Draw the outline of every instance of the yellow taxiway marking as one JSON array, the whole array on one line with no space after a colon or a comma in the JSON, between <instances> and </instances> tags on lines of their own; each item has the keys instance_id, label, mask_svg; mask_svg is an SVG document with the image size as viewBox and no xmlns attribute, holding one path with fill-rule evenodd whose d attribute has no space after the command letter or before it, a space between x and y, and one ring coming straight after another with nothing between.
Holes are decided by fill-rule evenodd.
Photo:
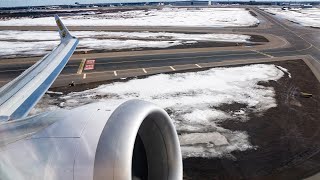
<instances>
[{"instance_id":1,"label":"yellow taxiway marking","mask_svg":"<svg viewBox=\"0 0 320 180\"><path fill-rule=\"evenodd\" d=\"M255 50L250 50L253 51L259 54L266 56L270 58L274 58L274 56L268 54Z\"/></svg>"},{"instance_id":2,"label":"yellow taxiway marking","mask_svg":"<svg viewBox=\"0 0 320 180\"><path fill-rule=\"evenodd\" d=\"M83 75L83 79L86 79L86 75L87 76L85 72Z\"/></svg>"},{"instance_id":3,"label":"yellow taxiway marking","mask_svg":"<svg viewBox=\"0 0 320 180\"><path fill-rule=\"evenodd\" d=\"M175 68L171 67L173 66L168 66L174 71L175 71Z\"/></svg>"},{"instance_id":4,"label":"yellow taxiway marking","mask_svg":"<svg viewBox=\"0 0 320 180\"><path fill-rule=\"evenodd\" d=\"M202 68L200 65L196 64L195 64L197 67Z\"/></svg>"},{"instance_id":5,"label":"yellow taxiway marking","mask_svg":"<svg viewBox=\"0 0 320 180\"><path fill-rule=\"evenodd\" d=\"M78 69L77 74L82 74L82 73L86 59L82 59L81 63L80 64Z\"/></svg>"},{"instance_id":6,"label":"yellow taxiway marking","mask_svg":"<svg viewBox=\"0 0 320 180\"><path fill-rule=\"evenodd\" d=\"M142 68L143 72L147 74L147 72L145 68Z\"/></svg>"},{"instance_id":7,"label":"yellow taxiway marking","mask_svg":"<svg viewBox=\"0 0 320 180\"><path fill-rule=\"evenodd\" d=\"M114 75L117 76L117 72L115 71L114 70Z\"/></svg>"}]
</instances>

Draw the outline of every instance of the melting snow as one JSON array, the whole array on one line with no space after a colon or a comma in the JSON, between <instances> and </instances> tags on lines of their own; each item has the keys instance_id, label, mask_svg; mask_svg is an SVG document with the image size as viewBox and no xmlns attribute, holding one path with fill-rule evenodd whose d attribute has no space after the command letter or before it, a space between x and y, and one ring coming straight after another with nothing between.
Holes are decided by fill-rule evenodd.
<instances>
[{"instance_id":1,"label":"melting snow","mask_svg":"<svg viewBox=\"0 0 320 180\"><path fill-rule=\"evenodd\" d=\"M160 106L166 110L174 121L177 131L179 132L183 157L210 157L225 156L234 151L244 151L255 147L250 144L247 132L234 131L221 127L220 123L227 120L231 120L245 122L248 118L245 112L250 112L261 114L270 108L278 106L274 97L275 93L273 87L265 87L257 83L261 81L269 81L271 80L278 81L285 73L274 65L260 64L246 66L226 68L213 68L205 71L181 73L153 75L143 79L135 79L124 82L117 82L100 86L96 88L80 92L75 92L65 95L61 95L58 99L46 95L32 112L35 113L48 109L66 108L69 109L86 104L96 102L103 102L110 107L115 107L127 100L134 99L140 99L152 102ZM233 104L234 103L244 104L245 108L242 107L234 112L226 110L219 109L220 105ZM60 103L60 107L56 106Z\"/></svg>"},{"instance_id":2,"label":"melting snow","mask_svg":"<svg viewBox=\"0 0 320 180\"><path fill-rule=\"evenodd\" d=\"M300 24L304 26L319 27L320 27L320 8L316 8L300 9L283 10L280 8L260 8L268 12L272 13L289 20Z\"/></svg>"},{"instance_id":3,"label":"melting snow","mask_svg":"<svg viewBox=\"0 0 320 180\"><path fill-rule=\"evenodd\" d=\"M248 11L243 8L165 8L160 10L152 9L148 11L142 10L127 11L123 12L83 15L61 17L63 21L67 26L190 26L213 27L219 27L252 26L258 24L259 20L252 16ZM43 17L41 18L30 18L12 19L4 21L0 21L0 26L56 26L53 17Z\"/></svg>"},{"instance_id":4,"label":"melting snow","mask_svg":"<svg viewBox=\"0 0 320 180\"><path fill-rule=\"evenodd\" d=\"M289 78L292 78L291 73L286 69L280 66L277 66L277 68L278 68L284 72L287 73Z\"/></svg>"},{"instance_id":5,"label":"melting snow","mask_svg":"<svg viewBox=\"0 0 320 180\"><path fill-rule=\"evenodd\" d=\"M207 144L212 144L216 146L228 145L228 142L225 136L221 135L222 134L215 132L211 132L213 133L194 133L184 134L179 137L180 143L180 145L184 146L185 145L189 145L202 144L200 143Z\"/></svg>"},{"instance_id":6,"label":"melting snow","mask_svg":"<svg viewBox=\"0 0 320 180\"><path fill-rule=\"evenodd\" d=\"M77 48L86 48L98 50L119 50L124 49L147 48L165 48L185 44L191 44L203 41L211 42L215 41L234 42L249 42L250 36L246 35L230 34L190 34L178 33L156 32L116 32L94 31L76 31L71 33L80 39L80 42ZM29 55L38 55L45 54L53 49L59 42L59 37L57 32L51 31L0 31L0 56Z\"/></svg>"}]
</instances>

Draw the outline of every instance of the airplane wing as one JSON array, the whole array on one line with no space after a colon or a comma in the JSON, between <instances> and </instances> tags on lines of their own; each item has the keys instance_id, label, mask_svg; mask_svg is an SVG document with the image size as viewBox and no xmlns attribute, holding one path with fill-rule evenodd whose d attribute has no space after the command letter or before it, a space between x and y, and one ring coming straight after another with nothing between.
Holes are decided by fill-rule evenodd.
<instances>
[{"instance_id":1,"label":"airplane wing","mask_svg":"<svg viewBox=\"0 0 320 180\"><path fill-rule=\"evenodd\" d=\"M43 95L49 88L65 66L75 50L78 43L79 42L77 38L71 36L68 30L63 24L59 17L56 14L55 18L59 31L61 42L56 48L35 64L22 73L22 74L7 84L0 88L0 121L10 120L22 118L27 116L30 111L40 99Z\"/></svg>"}]
</instances>

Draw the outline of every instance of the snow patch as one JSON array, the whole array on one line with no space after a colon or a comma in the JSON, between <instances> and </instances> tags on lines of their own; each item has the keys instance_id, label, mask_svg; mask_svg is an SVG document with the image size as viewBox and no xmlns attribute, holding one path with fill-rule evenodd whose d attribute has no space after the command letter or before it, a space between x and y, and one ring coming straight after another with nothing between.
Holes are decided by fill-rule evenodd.
<instances>
[{"instance_id":1,"label":"snow patch","mask_svg":"<svg viewBox=\"0 0 320 180\"><path fill-rule=\"evenodd\" d=\"M47 90L46 94L53 94L62 95L64 93L60 92L48 91Z\"/></svg>"},{"instance_id":2,"label":"snow patch","mask_svg":"<svg viewBox=\"0 0 320 180\"><path fill-rule=\"evenodd\" d=\"M227 145L229 144L225 136L224 136L217 132L214 132L210 133L194 133L184 134L179 136L180 145L186 145L203 144L208 144L218 146Z\"/></svg>"},{"instance_id":3,"label":"snow patch","mask_svg":"<svg viewBox=\"0 0 320 180\"><path fill-rule=\"evenodd\" d=\"M170 26L213 27L227 27L248 26L252 26L258 24L259 20L251 15L248 11L243 8L164 8L162 9L152 9L148 11L142 10L137 10L121 12L83 15L69 16L61 17L62 21L68 26ZM53 17L43 17L41 18L25 18L4 20L0 21L0 26L56 26Z\"/></svg>"},{"instance_id":4,"label":"snow patch","mask_svg":"<svg viewBox=\"0 0 320 180\"><path fill-rule=\"evenodd\" d=\"M55 47L60 43L57 41L52 41L32 42L16 42L0 41L0 56L5 56L24 55L39 55L46 54L51 51L54 47Z\"/></svg>"},{"instance_id":5,"label":"snow patch","mask_svg":"<svg viewBox=\"0 0 320 180\"><path fill-rule=\"evenodd\" d=\"M178 33L156 32L115 32L93 31L76 31L71 33L80 39L78 47L79 49L84 48L96 50L119 50L126 49L149 48L167 48L180 45L197 43L202 41L211 42L217 41L232 42L249 42L250 36L246 35L230 34L190 34ZM60 42L58 33L53 31L0 31L0 56L29 55L38 55L45 54L52 50Z\"/></svg>"},{"instance_id":6,"label":"snow patch","mask_svg":"<svg viewBox=\"0 0 320 180\"><path fill-rule=\"evenodd\" d=\"M292 78L291 73L286 69L280 66L277 66L277 68L278 68L284 72L287 73L289 78Z\"/></svg>"},{"instance_id":7,"label":"snow patch","mask_svg":"<svg viewBox=\"0 0 320 180\"><path fill-rule=\"evenodd\" d=\"M246 112L251 112L259 114L263 114L266 110L278 106L274 98L275 94L273 87L266 87L258 84L258 82L276 81L284 76L284 72L274 65L268 64L256 64L246 66L226 68L213 68L205 71L154 75L141 79L133 79L126 82L117 82L100 86L96 88L80 92L75 92L57 97L44 96L35 108L32 113L43 111L45 106L70 109L83 105L95 102L104 102L108 108L116 107L127 100L134 99L140 99L152 102L165 109L173 120L180 137L183 157L211 157L226 156L233 151L244 151L249 149L256 148L250 144L248 134L245 132L228 130L220 126L222 122L228 120L244 122L248 119ZM230 111L218 109L221 105L234 104L232 103L244 104L245 108L242 107L237 110Z\"/></svg>"},{"instance_id":8,"label":"snow patch","mask_svg":"<svg viewBox=\"0 0 320 180\"><path fill-rule=\"evenodd\" d=\"M216 111L208 110L210 109L202 110L197 109L191 112L192 113L187 113L182 116L184 120L188 121L191 123L202 124L206 124L207 122L211 120L216 121L223 119L230 118L230 116L222 111L214 110Z\"/></svg>"},{"instance_id":9,"label":"snow patch","mask_svg":"<svg viewBox=\"0 0 320 180\"><path fill-rule=\"evenodd\" d=\"M283 10L280 8L260 8L270 13L275 14L290 21L292 21L298 23L303 26L318 27L320 27L320 8L316 8L298 9Z\"/></svg>"}]
</instances>

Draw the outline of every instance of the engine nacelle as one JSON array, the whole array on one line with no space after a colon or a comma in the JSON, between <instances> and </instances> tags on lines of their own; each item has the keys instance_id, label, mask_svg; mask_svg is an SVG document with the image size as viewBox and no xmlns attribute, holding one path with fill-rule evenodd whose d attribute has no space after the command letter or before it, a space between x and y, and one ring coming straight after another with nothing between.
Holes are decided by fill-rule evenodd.
<instances>
[{"instance_id":1,"label":"engine nacelle","mask_svg":"<svg viewBox=\"0 0 320 180\"><path fill-rule=\"evenodd\" d=\"M171 119L164 110L148 102L137 100L132 100L124 103L114 110L101 103L87 105L71 110L61 110L0 124L0 179L11 179L15 180L36 179L47 180L76 179L85 180L89 179L98 180L117 180L140 179L163 180L175 180L182 179L182 159L178 137Z\"/></svg>"}]
</instances>

